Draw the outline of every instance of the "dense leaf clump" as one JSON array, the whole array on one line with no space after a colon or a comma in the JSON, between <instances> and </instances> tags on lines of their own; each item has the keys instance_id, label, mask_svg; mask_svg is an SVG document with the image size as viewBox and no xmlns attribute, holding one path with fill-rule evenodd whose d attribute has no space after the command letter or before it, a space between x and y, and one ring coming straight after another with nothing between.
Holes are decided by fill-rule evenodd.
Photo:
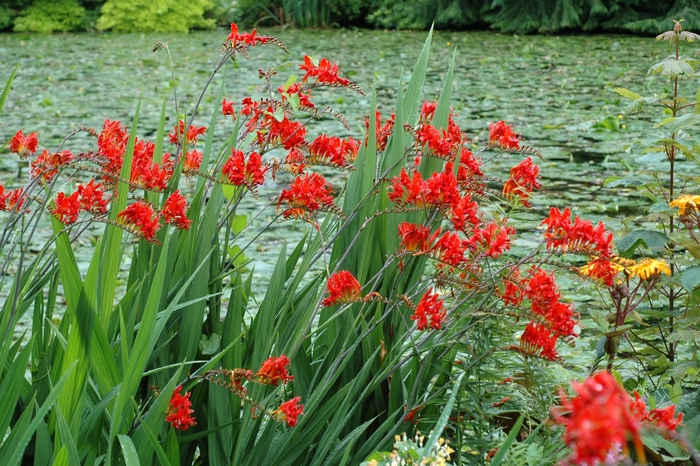
<instances>
[{"instance_id":1,"label":"dense leaf clump","mask_svg":"<svg viewBox=\"0 0 700 466\"><path fill-rule=\"evenodd\" d=\"M215 21L203 17L205 11L212 7L212 2L208 0L193 0L186 2L182 2L175 0L163 0L156 2L148 0L109 0L102 6L101 15L97 23L98 29L122 32L187 32L191 29L203 29L215 27Z\"/></svg>"}]
</instances>

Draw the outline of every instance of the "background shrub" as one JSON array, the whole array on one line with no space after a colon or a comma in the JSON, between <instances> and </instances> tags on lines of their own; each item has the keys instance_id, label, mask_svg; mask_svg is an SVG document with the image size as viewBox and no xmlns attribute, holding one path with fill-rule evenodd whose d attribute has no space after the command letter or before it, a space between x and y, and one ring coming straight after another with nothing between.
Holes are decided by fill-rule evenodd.
<instances>
[{"instance_id":1,"label":"background shrub","mask_svg":"<svg viewBox=\"0 0 700 466\"><path fill-rule=\"evenodd\" d=\"M204 18L204 13L213 6L211 0L193 0L186 2L175 0L109 0L102 7L100 17L97 23L97 28L103 30L111 30L117 32L187 32L191 29L206 29L215 27L215 20Z\"/></svg>"},{"instance_id":2,"label":"background shrub","mask_svg":"<svg viewBox=\"0 0 700 466\"><path fill-rule=\"evenodd\" d=\"M39 32L44 33L74 31L83 29L83 20L86 12L85 8L80 5L77 0L35 0L28 8L24 10L16 20L14 24L14 31L19 32ZM0 26L3 21L2 15L0 12Z\"/></svg>"}]
</instances>

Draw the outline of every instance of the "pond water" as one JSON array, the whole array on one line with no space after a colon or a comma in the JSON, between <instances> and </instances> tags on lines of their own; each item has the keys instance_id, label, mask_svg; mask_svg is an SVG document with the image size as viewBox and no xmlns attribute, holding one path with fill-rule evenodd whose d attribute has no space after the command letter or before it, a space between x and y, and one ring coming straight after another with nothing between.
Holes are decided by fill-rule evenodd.
<instances>
[{"instance_id":1,"label":"pond water","mask_svg":"<svg viewBox=\"0 0 700 466\"><path fill-rule=\"evenodd\" d=\"M636 168L663 168L658 158L640 158L636 142L647 136L657 115L649 111L624 117L619 132L595 126L607 118L617 119L626 105L611 89L623 86L640 93L660 91L664 84L647 75L648 67L670 53L669 44L654 43L653 38L613 35L579 36L516 36L485 32L435 32L425 87L425 99L436 99L451 58L456 50L453 102L457 121L476 141L488 138L488 123L504 119L522 134L524 143L540 150L547 161L540 163L543 189L533 201L533 209L520 215L526 229L535 227L551 206L564 207L574 203L577 213L587 218L615 223L638 207L639 196L620 187L610 191L601 187L605 177L626 172L622 161L637 161ZM229 31L221 30L180 35L93 34L36 35L0 34L0 85L8 77L17 62L21 66L0 119L0 143L9 140L17 129L39 132L41 146L55 149L66 134L79 125L100 128L106 118L130 123L141 95L142 99L139 136L154 137L163 100L168 97L169 127L174 126L173 84L167 56L163 51L151 52L156 41L168 42L175 67L180 110L190 112L218 56L217 49ZM289 74L299 74L297 67L305 54L325 57L338 62L342 71L369 94L374 83L384 114L392 110L399 81L408 82L427 32L344 30L324 31L262 30L262 34L275 35L288 45L289 55L270 45L249 50L251 60L240 60L217 78L205 96L195 125L205 125L218 106L215 96L223 82L227 99L239 101L245 95L260 96L266 89L256 70L280 66L277 86L283 84ZM369 108L369 97L338 88L316 92L316 105L330 105L345 116L351 127L350 133L335 120L324 120L313 126L313 131L359 138L361 123ZM280 242L307 229L289 222L276 225L256 249L256 272L264 279L277 255ZM19 184L17 158L6 155L0 158L0 177L7 187ZM493 160L492 174L503 177L518 160L515 156ZM78 152L92 148L93 141L81 136L71 141L67 147ZM260 193L270 200L289 180L279 178ZM272 211L259 221L264 222L273 216ZM85 268L88 255L80 261Z\"/></svg>"}]
</instances>

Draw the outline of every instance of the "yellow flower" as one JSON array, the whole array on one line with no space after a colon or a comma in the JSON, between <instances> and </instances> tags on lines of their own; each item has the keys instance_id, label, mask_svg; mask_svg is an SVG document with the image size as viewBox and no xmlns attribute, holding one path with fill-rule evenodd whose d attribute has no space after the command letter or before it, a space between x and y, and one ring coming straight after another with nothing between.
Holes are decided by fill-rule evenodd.
<instances>
[{"instance_id":1,"label":"yellow flower","mask_svg":"<svg viewBox=\"0 0 700 466\"><path fill-rule=\"evenodd\" d=\"M671 202L670 205L672 207L678 207L679 211L679 216L682 217L689 215L693 211L697 211L700 204L700 195L695 195L683 194Z\"/></svg>"},{"instance_id":2,"label":"yellow flower","mask_svg":"<svg viewBox=\"0 0 700 466\"><path fill-rule=\"evenodd\" d=\"M636 264L626 269L626 272L630 278L638 277L643 280L647 280L657 278L662 272L670 276L671 272L669 265L663 260L644 258Z\"/></svg>"}]
</instances>

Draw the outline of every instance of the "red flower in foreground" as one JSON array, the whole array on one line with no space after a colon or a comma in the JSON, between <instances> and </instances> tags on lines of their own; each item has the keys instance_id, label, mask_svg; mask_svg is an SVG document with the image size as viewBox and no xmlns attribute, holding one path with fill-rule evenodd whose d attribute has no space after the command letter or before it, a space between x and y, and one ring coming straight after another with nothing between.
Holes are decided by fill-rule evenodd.
<instances>
[{"instance_id":1,"label":"red flower in foreground","mask_svg":"<svg viewBox=\"0 0 700 466\"><path fill-rule=\"evenodd\" d=\"M11 140L9 147L11 152L17 154L22 158L25 158L35 153L38 145L38 133L32 132L26 137L20 129Z\"/></svg>"},{"instance_id":2,"label":"red flower in foreground","mask_svg":"<svg viewBox=\"0 0 700 466\"><path fill-rule=\"evenodd\" d=\"M206 133L207 129L206 127L197 127L190 125L187 131L186 136L186 140L187 144L196 144L198 137ZM171 143L176 144L180 142L183 134L185 131L185 122L182 120L180 120L178 125L176 125L171 133L169 133Z\"/></svg>"},{"instance_id":3,"label":"red flower in foreground","mask_svg":"<svg viewBox=\"0 0 700 466\"><path fill-rule=\"evenodd\" d=\"M401 244L406 251L417 253L428 252L433 248L432 243L437 235L441 232L439 230L431 237L429 227L422 225L417 225L406 222L404 222L398 225L398 233L401 239Z\"/></svg>"},{"instance_id":4,"label":"red flower in foreground","mask_svg":"<svg viewBox=\"0 0 700 466\"><path fill-rule=\"evenodd\" d=\"M549 217L543 220L542 225L546 225L546 230L544 234L548 249L558 249L564 252L583 253L587 254L596 253L605 258L610 257L611 252L612 233L608 232L601 221L595 228L590 221L580 219L577 215L572 223L570 209L566 208L563 212L556 208L551 208Z\"/></svg>"},{"instance_id":5,"label":"red flower in foreground","mask_svg":"<svg viewBox=\"0 0 700 466\"><path fill-rule=\"evenodd\" d=\"M64 192L59 192L55 200L56 208L51 213L60 221L66 225L74 224L77 220L81 204L79 197L79 192L78 191L67 197Z\"/></svg>"},{"instance_id":6,"label":"red flower in foreground","mask_svg":"<svg viewBox=\"0 0 700 466\"><path fill-rule=\"evenodd\" d=\"M273 412L275 419L286 422L289 427L296 427L299 415L303 414L303 405L299 404L301 397L296 397L286 402L281 404L279 408Z\"/></svg>"},{"instance_id":7,"label":"red flower in foreground","mask_svg":"<svg viewBox=\"0 0 700 466\"><path fill-rule=\"evenodd\" d=\"M70 162L74 157L70 151L66 150L59 153L50 153L45 149L36 159L32 161L30 165L32 178L42 177L44 181L49 181L58 173L59 169Z\"/></svg>"},{"instance_id":8,"label":"red flower in foreground","mask_svg":"<svg viewBox=\"0 0 700 466\"><path fill-rule=\"evenodd\" d=\"M323 209L332 211L334 206L331 194L331 185L326 185L326 180L322 175L314 173L308 173L304 175L297 177L288 189L283 190L278 201L278 208L285 201L290 207L283 212L284 219L293 218L309 219L309 215L314 213L319 210Z\"/></svg>"},{"instance_id":9,"label":"red flower in foreground","mask_svg":"<svg viewBox=\"0 0 700 466\"><path fill-rule=\"evenodd\" d=\"M187 230L192 222L192 220L187 219L186 211L187 205L185 197L177 190L169 196L167 200L165 201L163 209L161 213L165 222L168 224L173 224L178 228Z\"/></svg>"},{"instance_id":10,"label":"red flower in foreground","mask_svg":"<svg viewBox=\"0 0 700 466\"><path fill-rule=\"evenodd\" d=\"M191 415L194 411L191 409L190 392L188 392L183 396L180 394L183 386L177 386L173 392L167 411L166 422L170 423L174 428L183 431L196 424L195 420Z\"/></svg>"},{"instance_id":11,"label":"red flower in foreground","mask_svg":"<svg viewBox=\"0 0 700 466\"><path fill-rule=\"evenodd\" d=\"M649 420L658 427L672 432L675 431L682 421L683 413L680 413L676 419L675 414L675 405L671 405L664 408L658 408L654 409L649 412Z\"/></svg>"},{"instance_id":12,"label":"red flower in foreground","mask_svg":"<svg viewBox=\"0 0 700 466\"><path fill-rule=\"evenodd\" d=\"M265 384L269 384L277 386L280 381L284 384L293 380L294 376L289 375L287 367L289 366L290 360L284 355L277 357L271 357L264 361L260 369L256 374L258 378L258 382Z\"/></svg>"},{"instance_id":13,"label":"red flower in foreground","mask_svg":"<svg viewBox=\"0 0 700 466\"><path fill-rule=\"evenodd\" d=\"M299 69L305 71L305 75L302 78L302 82L307 82L309 78L315 77L317 79L317 83L324 84L342 86L348 86L353 83L348 79L339 77L339 71L337 63L333 63L323 57L317 65L314 62L307 54L304 58L304 64L299 65Z\"/></svg>"},{"instance_id":14,"label":"red flower in foreground","mask_svg":"<svg viewBox=\"0 0 700 466\"><path fill-rule=\"evenodd\" d=\"M331 306L337 304L344 304L354 302L362 301L361 289L361 285L349 271L343 270L333 274L328 278L327 285L329 297L323 300L322 304L325 306Z\"/></svg>"},{"instance_id":15,"label":"red flower in foreground","mask_svg":"<svg viewBox=\"0 0 700 466\"><path fill-rule=\"evenodd\" d=\"M557 422L565 426L566 430L564 440L574 450L569 460L574 463L596 464L603 461L610 450L616 445L627 445L628 436L631 436L640 462L644 463L644 452L640 432L640 421L630 407L630 397L608 372L604 371L595 374L581 383L572 382L574 390L578 393L576 397L569 399L562 393L561 398L562 404L561 408L553 409L553 414Z\"/></svg>"},{"instance_id":16,"label":"red flower in foreground","mask_svg":"<svg viewBox=\"0 0 700 466\"><path fill-rule=\"evenodd\" d=\"M495 124L491 123L489 125L489 130L490 134L489 141L490 143L497 144L504 148L515 149L519 148L519 144L520 136L512 131L511 126L504 124L506 123L502 120Z\"/></svg>"},{"instance_id":17,"label":"red flower in foreground","mask_svg":"<svg viewBox=\"0 0 700 466\"><path fill-rule=\"evenodd\" d=\"M432 288L429 288L421 299L414 313L410 318L417 321L417 326L418 330L424 330L429 327L436 330L440 330L444 319L447 314L442 301L438 299L438 294L432 292Z\"/></svg>"},{"instance_id":18,"label":"red flower in foreground","mask_svg":"<svg viewBox=\"0 0 700 466\"><path fill-rule=\"evenodd\" d=\"M155 238L155 234L160 227L160 225L153 209L147 202L141 200L130 205L124 210L118 214L117 218L120 223L129 229L129 231L142 235L144 239L151 241Z\"/></svg>"},{"instance_id":19,"label":"red flower in foreground","mask_svg":"<svg viewBox=\"0 0 700 466\"><path fill-rule=\"evenodd\" d=\"M520 342L520 350L524 353L556 361L558 358L558 354L555 348L557 339L557 335L552 333L547 327L535 321L529 323L521 337Z\"/></svg>"},{"instance_id":20,"label":"red flower in foreground","mask_svg":"<svg viewBox=\"0 0 700 466\"><path fill-rule=\"evenodd\" d=\"M23 196L24 192L23 188L18 188L5 192L5 188L0 183L0 210L4 210L11 211L15 209L20 210L26 199Z\"/></svg>"},{"instance_id":21,"label":"red flower in foreground","mask_svg":"<svg viewBox=\"0 0 700 466\"><path fill-rule=\"evenodd\" d=\"M227 42L231 42L234 47L239 44L242 44L246 46L255 46L259 44L264 44L269 42L274 38L266 36L258 36L255 27L251 33L245 32L241 34L238 33L238 28L235 23L231 23L231 32L227 38Z\"/></svg>"},{"instance_id":22,"label":"red flower in foreground","mask_svg":"<svg viewBox=\"0 0 700 466\"><path fill-rule=\"evenodd\" d=\"M315 139L309 146L310 161L314 163L334 165L340 167L346 167L355 160L359 149L359 142L352 139L353 138L341 139L336 136L332 137L322 134Z\"/></svg>"},{"instance_id":23,"label":"red flower in foreground","mask_svg":"<svg viewBox=\"0 0 700 466\"><path fill-rule=\"evenodd\" d=\"M80 196L80 207L84 210L98 214L104 214L107 210L107 199L104 198L105 193L103 185L101 183L95 184L95 180L91 180L86 186L78 185L77 191Z\"/></svg>"},{"instance_id":24,"label":"red flower in foreground","mask_svg":"<svg viewBox=\"0 0 700 466\"><path fill-rule=\"evenodd\" d=\"M223 99L221 105L221 111L223 115L228 116L233 116L235 119L234 103L225 99Z\"/></svg>"},{"instance_id":25,"label":"red flower in foreground","mask_svg":"<svg viewBox=\"0 0 700 466\"><path fill-rule=\"evenodd\" d=\"M528 199L531 192L541 187L537 180L539 173L539 167L533 163L529 156L519 164L513 167L510 172L510 179L504 184L503 193L505 197L514 196L518 196L525 207L530 207Z\"/></svg>"},{"instance_id":26,"label":"red flower in foreground","mask_svg":"<svg viewBox=\"0 0 700 466\"><path fill-rule=\"evenodd\" d=\"M237 186L245 185L249 190L254 190L256 186L262 185L265 179L264 175L268 167L263 165L261 155L255 151L250 153L248 157L248 162L245 162L245 155L241 150L232 149L232 154L223 166L222 171L224 179Z\"/></svg>"}]
</instances>

